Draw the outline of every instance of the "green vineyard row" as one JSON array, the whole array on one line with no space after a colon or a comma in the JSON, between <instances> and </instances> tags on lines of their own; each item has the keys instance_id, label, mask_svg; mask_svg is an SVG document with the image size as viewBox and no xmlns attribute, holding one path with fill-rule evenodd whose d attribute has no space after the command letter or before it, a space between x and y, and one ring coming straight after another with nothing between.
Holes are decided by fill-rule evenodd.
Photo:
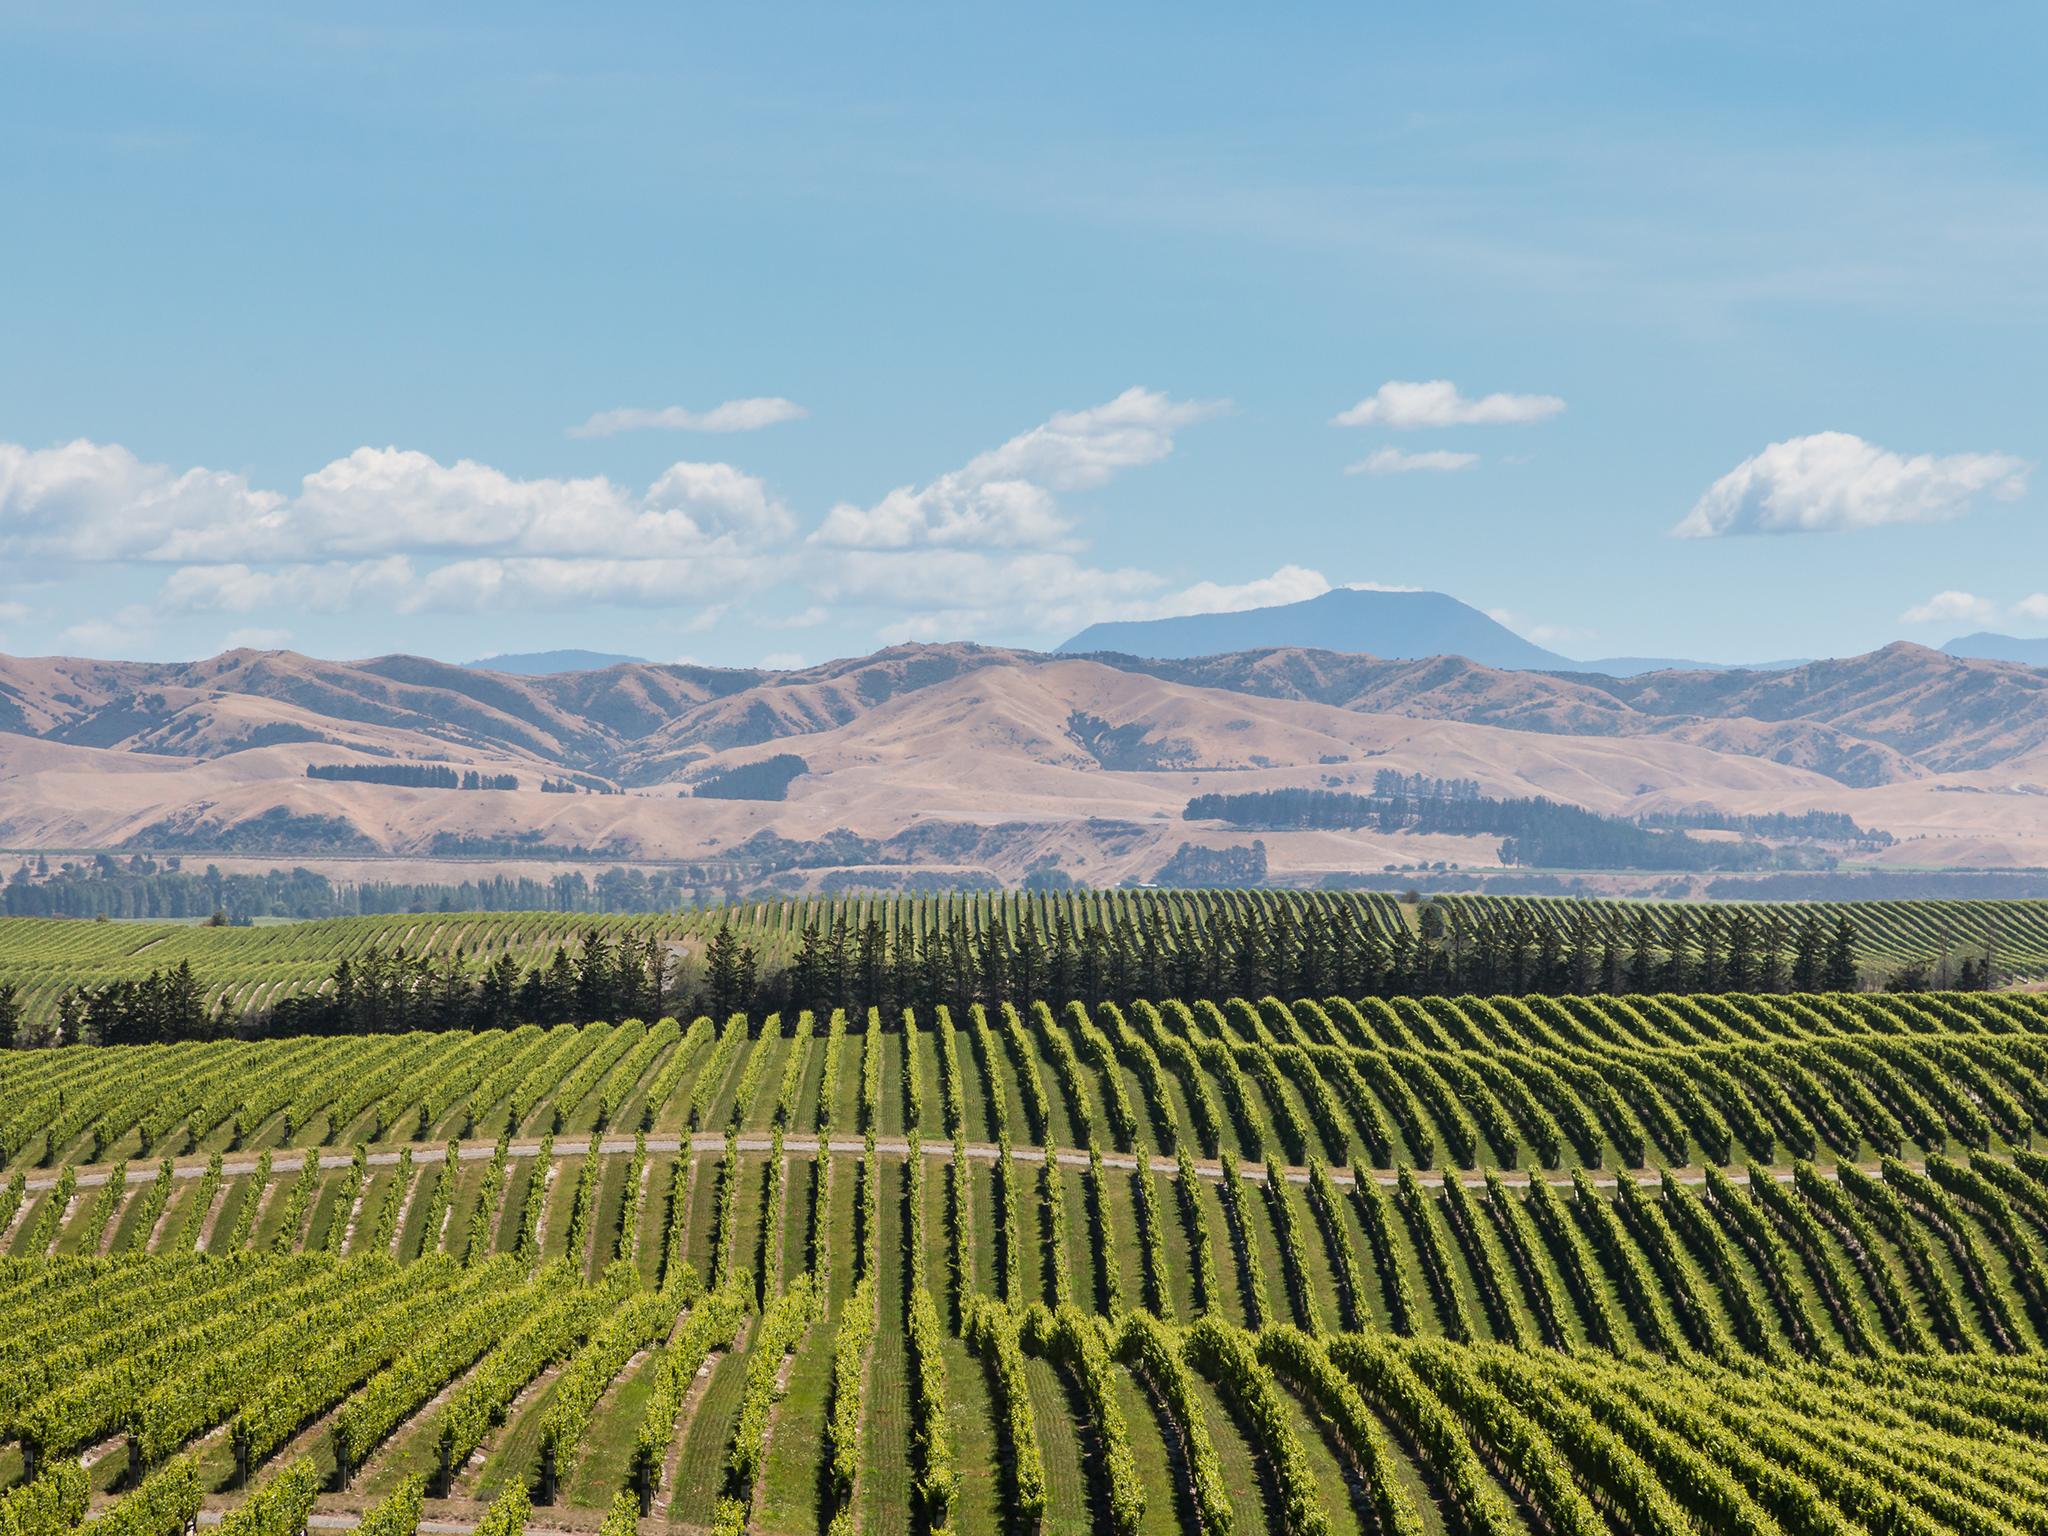
<instances>
[{"instance_id":1,"label":"green vineyard row","mask_svg":"<svg viewBox=\"0 0 2048 1536\"><path fill-rule=\"evenodd\" d=\"M2027 1145L2047 1101L2048 1010L2021 996L1519 999L1006 1008L678 1026L22 1053L0 1080L0 1101L127 1103L131 1055L165 1085L214 1067L268 1094L236 1150L171 1148L196 1122L165 1121L154 1166L39 1160L30 1136L0 1199L0 1530L176 1531L209 1501L239 1530L298 1530L316 1506L411 1530L424 1510L512 1532L550 1499L614 1530L1026 1529L1332 1531L2030 1530L2048 1517L2048 1164ZM83 1119L66 1154L117 1127Z\"/></svg>"}]
</instances>

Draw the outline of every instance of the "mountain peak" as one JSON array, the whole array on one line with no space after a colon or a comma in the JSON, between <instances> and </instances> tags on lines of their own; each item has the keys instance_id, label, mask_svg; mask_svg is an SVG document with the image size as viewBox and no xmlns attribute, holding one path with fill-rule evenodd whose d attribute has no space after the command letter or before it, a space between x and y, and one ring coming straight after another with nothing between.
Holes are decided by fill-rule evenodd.
<instances>
[{"instance_id":1,"label":"mountain peak","mask_svg":"<svg viewBox=\"0 0 2048 1536\"><path fill-rule=\"evenodd\" d=\"M523 676L545 676L565 673L600 670L617 665L643 663L645 658L625 654L605 653L579 649L560 649L533 653L510 653L494 655L465 663L466 668Z\"/></svg>"},{"instance_id":2,"label":"mountain peak","mask_svg":"<svg viewBox=\"0 0 2048 1536\"><path fill-rule=\"evenodd\" d=\"M1273 607L1141 621L1120 621L1094 624L1056 648L1063 653L1111 652L1158 659L1182 659L1259 649L1301 648L1400 660L1454 654L1493 667L1517 670L1572 670L1578 664L1521 637L1488 615L1442 592L1337 588L1310 599Z\"/></svg>"}]
</instances>

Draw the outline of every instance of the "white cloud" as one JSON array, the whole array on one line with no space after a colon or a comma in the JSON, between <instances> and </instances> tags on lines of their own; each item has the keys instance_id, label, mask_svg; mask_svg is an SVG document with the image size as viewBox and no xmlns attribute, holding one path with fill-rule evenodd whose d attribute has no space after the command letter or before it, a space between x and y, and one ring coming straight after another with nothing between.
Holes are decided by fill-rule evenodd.
<instances>
[{"instance_id":1,"label":"white cloud","mask_svg":"<svg viewBox=\"0 0 2048 1536\"><path fill-rule=\"evenodd\" d=\"M568 436L582 438L605 437L633 430L654 429L718 433L748 432L808 417L807 409L783 397L754 397L724 402L703 413L679 406L652 408L625 407L597 412L580 425L568 428Z\"/></svg>"},{"instance_id":2,"label":"white cloud","mask_svg":"<svg viewBox=\"0 0 2048 1536\"><path fill-rule=\"evenodd\" d=\"M781 617L765 617L760 620L762 627L783 630L797 630L815 628L829 621L832 613L822 605L812 604L793 614Z\"/></svg>"},{"instance_id":3,"label":"white cloud","mask_svg":"<svg viewBox=\"0 0 2048 1536\"><path fill-rule=\"evenodd\" d=\"M290 565L264 570L241 564L185 566L174 571L160 589L160 603L167 609L186 612L217 611L247 613L276 608L332 613L344 611L368 602L395 600L413 585L414 575L410 562L400 555L372 561Z\"/></svg>"},{"instance_id":4,"label":"white cloud","mask_svg":"<svg viewBox=\"0 0 2048 1536\"><path fill-rule=\"evenodd\" d=\"M772 558L714 554L688 558L480 558L456 561L430 571L415 584L398 605L404 612L555 608L596 603L655 608L764 586L781 568Z\"/></svg>"},{"instance_id":5,"label":"white cloud","mask_svg":"<svg viewBox=\"0 0 2048 1536\"><path fill-rule=\"evenodd\" d=\"M124 448L80 441L43 451L0 443L0 554L55 557L82 563L131 560L200 563L318 562L404 553L465 553L568 557L610 556L624 550L646 557L677 557L788 538L795 520L759 479L723 463L676 463L640 495L601 477L520 479L469 459L444 465L424 452L362 447L306 476L295 498L252 488L242 476L202 469L180 471L140 462Z\"/></svg>"},{"instance_id":6,"label":"white cloud","mask_svg":"<svg viewBox=\"0 0 2048 1536\"><path fill-rule=\"evenodd\" d=\"M1438 380L1423 382L1388 381L1379 390L1333 418L1333 425L1348 426L1382 425L1398 429L1439 428L1454 426L1533 423L1559 414L1566 408L1564 399L1552 395L1495 393L1476 398L1464 397L1451 380Z\"/></svg>"},{"instance_id":7,"label":"white cloud","mask_svg":"<svg viewBox=\"0 0 2048 1536\"><path fill-rule=\"evenodd\" d=\"M1913 624L1964 621L1982 624L1995 623L1999 611L1997 602L1968 592L1952 589L1938 592L1924 602L1911 607L1901 614L1901 621Z\"/></svg>"},{"instance_id":8,"label":"white cloud","mask_svg":"<svg viewBox=\"0 0 2048 1536\"><path fill-rule=\"evenodd\" d=\"M1375 451L1365 459L1346 466L1345 474L1380 475L1423 471L1448 472L1466 469L1479 461L1477 453L1441 450L1409 452L1385 446Z\"/></svg>"},{"instance_id":9,"label":"white cloud","mask_svg":"<svg viewBox=\"0 0 2048 1536\"><path fill-rule=\"evenodd\" d=\"M176 470L143 462L120 445L102 445L83 440L35 451L13 443L0 443L0 553L18 557L46 556L82 561L203 558L178 552L192 529L227 531L229 539L256 540L269 534L282 514L284 497L253 489L243 476L203 469Z\"/></svg>"},{"instance_id":10,"label":"white cloud","mask_svg":"<svg viewBox=\"0 0 2048 1536\"><path fill-rule=\"evenodd\" d=\"M1205 580L1154 602L1146 612L1120 615L1124 617L1171 617L1239 611L1309 600L1331 590L1331 584L1317 571L1296 565L1284 565L1266 577L1231 586Z\"/></svg>"},{"instance_id":11,"label":"white cloud","mask_svg":"<svg viewBox=\"0 0 2048 1536\"><path fill-rule=\"evenodd\" d=\"M237 629L229 633L224 646L228 649L278 650L286 648L292 636L290 629L255 627Z\"/></svg>"},{"instance_id":12,"label":"white cloud","mask_svg":"<svg viewBox=\"0 0 2048 1536\"><path fill-rule=\"evenodd\" d=\"M2031 624L2048 624L2048 593L2034 593L2014 603L2011 611L2014 617Z\"/></svg>"},{"instance_id":13,"label":"white cloud","mask_svg":"<svg viewBox=\"0 0 2048 1536\"><path fill-rule=\"evenodd\" d=\"M1096 620L1128 613L1133 605L1154 595L1165 583L1157 574L1137 569L1106 569L1084 565L1065 552L1004 552L929 548L902 552L847 551L820 575L819 586L827 599L910 614L887 623L879 632L885 640L958 638L995 627L1063 635Z\"/></svg>"},{"instance_id":14,"label":"white cloud","mask_svg":"<svg viewBox=\"0 0 2048 1536\"><path fill-rule=\"evenodd\" d=\"M783 651L770 653L763 656L757 664L764 669L774 671L794 671L804 667L805 661L802 655L796 652Z\"/></svg>"},{"instance_id":15,"label":"white cloud","mask_svg":"<svg viewBox=\"0 0 2048 1536\"><path fill-rule=\"evenodd\" d=\"M1392 584L1369 581L1343 583L1347 590L1378 592L1407 593L1424 591L1422 587L1405 584Z\"/></svg>"},{"instance_id":16,"label":"white cloud","mask_svg":"<svg viewBox=\"0 0 2048 1536\"><path fill-rule=\"evenodd\" d=\"M831 509L813 540L850 549L897 550L923 546L1054 549L1064 541L1073 526L1058 507L1055 493L1098 488L1125 470L1157 462L1173 452L1176 431L1226 410L1226 403L1175 401L1155 391L1133 388L1101 406L1060 413L922 487L900 486L869 507L842 502Z\"/></svg>"},{"instance_id":17,"label":"white cloud","mask_svg":"<svg viewBox=\"0 0 2048 1536\"><path fill-rule=\"evenodd\" d=\"M2010 501L2022 495L2031 465L2016 457L1998 452L1901 456L1847 433L1825 432L1774 443L1716 481L1672 532L1677 537L1699 538L1738 534L1846 531L1891 525L1942 522L1962 516L1979 494Z\"/></svg>"},{"instance_id":18,"label":"white cloud","mask_svg":"<svg viewBox=\"0 0 2048 1536\"><path fill-rule=\"evenodd\" d=\"M14 601L0 601L0 624L20 623L29 617L32 610L25 604Z\"/></svg>"},{"instance_id":19,"label":"white cloud","mask_svg":"<svg viewBox=\"0 0 2048 1536\"><path fill-rule=\"evenodd\" d=\"M1331 590L1322 574L1300 566L1282 566L1269 576L1232 586L1207 581L1164 593L1165 579L1147 570L1092 568L1061 552L1004 554L959 550L924 550L902 553L856 552L848 556L830 592L843 601L919 609L882 627L885 641L954 639L995 627L1061 637L1101 620L1167 617L1223 612L1303 600Z\"/></svg>"}]
</instances>

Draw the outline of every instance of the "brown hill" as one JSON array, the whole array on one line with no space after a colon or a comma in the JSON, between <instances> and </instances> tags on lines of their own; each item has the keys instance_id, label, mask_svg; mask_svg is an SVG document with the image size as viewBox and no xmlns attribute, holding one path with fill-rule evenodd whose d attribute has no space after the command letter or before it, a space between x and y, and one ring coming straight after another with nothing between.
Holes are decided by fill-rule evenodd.
<instances>
[{"instance_id":1,"label":"brown hill","mask_svg":"<svg viewBox=\"0 0 2048 1536\"><path fill-rule=\"evenodd\" d=\"M1010 878L1048 859L1097 879L1147 874L1182 840L1223 845L1247 838L1179 820L1188 797L1203 790L1368 786L1379 768L1477 779L1493 795L1544 795L1612 814L1709 807L1730 812L1841 810L1905 839L1887 858L1922 864L2048 863L2048 796L2025 792L2048 774L2048 673L1905 646L1776 673L1667 672L1629 679L1498 671L1450 656L1410 662L1286 649L1159 663L951 645L905 646L792 672L633 664L545 677L506 676L402 655L338 663L281 652L238 651L187 664L0 658L0 846L143 846L284 856L338 853L490 856L543 847L607 858L722 859L737 846L851 837L833 856L967 862ZM1283 832L1265 838L1277 868L1299 873L1431 860L1491 864L1498 839ZM473 793L306 779L313 762L436 761L520 778L519 791ZM704 775L782 752L801 754L810 770L780 803L687 798ZM616 794L542 794L541 780L568 775Z\"/></svg>"}]
</instances>

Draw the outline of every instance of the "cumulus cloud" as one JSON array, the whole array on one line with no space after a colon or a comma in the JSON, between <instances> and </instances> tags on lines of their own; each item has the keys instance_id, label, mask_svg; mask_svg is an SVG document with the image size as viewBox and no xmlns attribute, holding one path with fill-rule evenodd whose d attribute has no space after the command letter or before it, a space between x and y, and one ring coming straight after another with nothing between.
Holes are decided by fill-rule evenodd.
<instances>
[{"instance_id":1,"label":"cumulus cloud","mask_svg":"<svg viewBox=\"0 0 2048 1536\"><path fill-rule=\"evenodd\" d=\"M113 561L200 563L306 562L407 553L487 553L572 557L631 551L651 557L673 557L789 537L795 520L759 479L724 463L676 463L640 494L601 477L522 479L469 459L446 464L415 450L363 447L306 475L295 497L255 488L237 474L145 464L123 447L80 441L43 451L0 443L0 554L51 557L82 563Z\"/></svg>"},{"instance_id":2,"label":"cumulus cloud","mask_svg":"<svg viewBox=\"0 0 2048 1536\"><path fill-rule=\"evenodd\" d=\"M1103 405L1061 413L921 487L900 486L869 507L844 502L833 507L813 537L819 543L850 549L901 550L922 546L1052 549L1066 540L1073 524L1059 509L1056 493L1099 488L1123 471L1157 462L1173 452L1176 432L1228 408L1223 402L1176 401L1155 391L1134 387Z\"/></svg>"},{"instance_id":3,"label":"cumulus cloud","mask_svg":"<svg viewBox=\"0 0 2048 1536\"><path fill-rule=\"evenodd\" d=\"M2014 617L2031 624L2048 624L2048 593L2034 593L2017 601L2012 607Z\"/></svg>"},{"instance_id":4,"label":"cumulus cloud","mask_svg":"<svg viewBox=\"0 0 2048 1536\"><path fill-rule=\"evenodd\" d=\"M654 429L717 433L747 432L808 417L807 409L783 397L753 397L725 402L702 413L680 406L654 408L626 407L596 412L583 423L568 429L568 436L580 438L606 437L629 431Z\"/></svg>"},{"instance_id":5,"label":"cumulus cloud","mask_svg":"<svg viewBox=\"0 0 2048 1536\"><path fill-rule=\"evenodd\" d=\"M2031 464L2011 455L1993 452L1903 456L1848 433L1823 432L1774 443L1718 479L1672 531L1677 537L1702 538L1738 534L1836 532L1893 525L1943 522L1963 516L1980 495L2009 501L2023 494Z\"/></svg>"},{"instance_id":6,"label":"cumulus cloud","mask_svg":"<svg viewBox=\"0 0 2048 1536\"><path fill-rule=\"evenodd\" d=\"M1557 395L1494 393L1475 398L1463 396L1451 380L1436 380L1424 382L1390 381L1383 384L1374 393L1333 418L1333 424L1346 427L1379 425L1400 429L1439 428L1458 426L1532 423L1553 417L1565 410L1566 402Z\"/></svg>"},{"instance_id":7,"label":"cumulus cloud","mask_svg":"<svg viewBox=\"0 0 2048 1536\"><path fill-rule=\"evenodd\" d=\"M1345 474L1381 475L1414 472L1451 472L1466 469L1479 461L1477 453L1443 450L1411 452L1387 447L1376 450L1365 458L1346 467Z\"/></svg>"},{"instance_id":8,"label":"cumulus cloud","mask_svg":"<svg viewBox=\"0 0 2048 1536\"><path fill-rule=\"evenodd\" d=\"M142 461L123 446L79 440L41 450L0 442L0 553L20 558L49 557L82 561L204 558L182 552L196 536L202 541L224 531L229 540L270 537L283 513L285 497L253 488L241 475L198 468L180 471Z\"/></svg>"}]
</instances>

